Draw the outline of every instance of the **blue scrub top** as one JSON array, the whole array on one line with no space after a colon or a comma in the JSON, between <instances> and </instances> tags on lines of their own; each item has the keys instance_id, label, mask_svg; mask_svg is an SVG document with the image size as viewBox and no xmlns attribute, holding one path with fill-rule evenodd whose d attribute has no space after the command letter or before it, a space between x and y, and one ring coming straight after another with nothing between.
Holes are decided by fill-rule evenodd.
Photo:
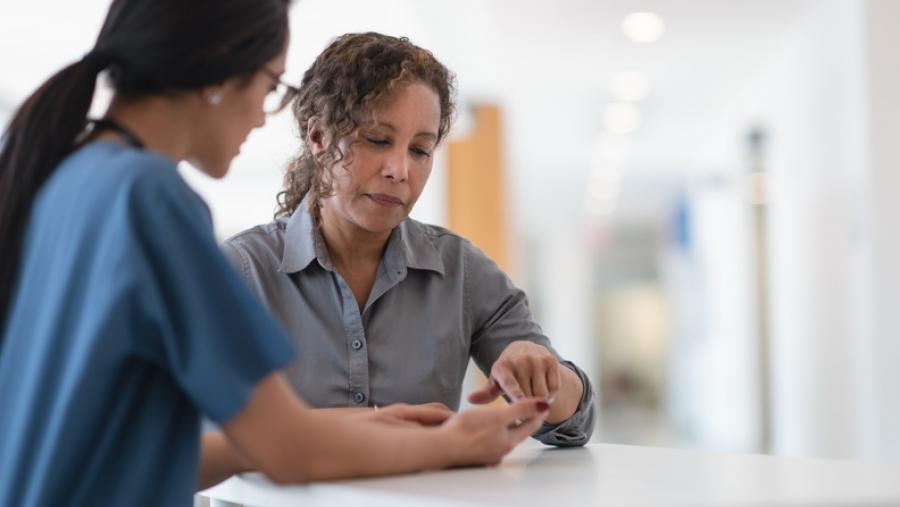
<instances>
[{"instance_id":1,"label":"blue scrub top","mask_svg":"<svg viewBox=\"0 0 900 507\"><path fill-rule=\"evenodd\" d=\"M42 188L32 208L14 296L5 321L0 346L0 506L119 505L191 505L198 478L200 423L202 413L221 425L242 410L260 379L292 360L294 352L285 335L222 256L213 237L210 214L203 200L186 185L169 159L114 142L96 142L68 156Z\"/></svg>"}]
</instances>

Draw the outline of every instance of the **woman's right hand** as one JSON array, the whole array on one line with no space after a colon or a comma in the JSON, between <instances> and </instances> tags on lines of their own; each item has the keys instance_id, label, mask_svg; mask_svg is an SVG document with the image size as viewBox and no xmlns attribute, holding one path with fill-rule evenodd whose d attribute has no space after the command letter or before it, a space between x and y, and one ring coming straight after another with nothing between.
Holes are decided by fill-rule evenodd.
<instances>
[{"instance_id":1,"label":"woman's right hand","mask_svg":"<svg viewBox=\"0 0 900 507\"><path fill-rule=\"evenodd\" d=\"M549 406L545 401L532 398L522 400L501 408L476 408L459 413L449 418L439 429L449 436L451 466L478 465L495 465L519 443L537 431L545 419L549 411Z\"/></svg>"}]
</instances>

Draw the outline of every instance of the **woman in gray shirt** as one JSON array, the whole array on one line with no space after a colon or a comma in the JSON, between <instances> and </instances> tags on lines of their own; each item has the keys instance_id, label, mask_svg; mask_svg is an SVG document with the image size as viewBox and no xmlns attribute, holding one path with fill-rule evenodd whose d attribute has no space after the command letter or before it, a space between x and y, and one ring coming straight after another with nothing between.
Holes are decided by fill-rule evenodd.
<instances>
[{"instance_id":1,"label":"woman in gray shirt","mask_svg":"<svg viewBox=\"0 0 900 507\"><path fill-rule=\"evenodd\" d=\"M293 107L303 147L288 169L276 220L241 233L227 240L223 250L295 340L299 355L286 371L293 386L312 406L325 408L378 406L400 402L414 404L437 402L456 410L469 357L491 378L488 386L469 395L472 403L488 403L501 394L512 400L533 396L552 401L550 413L535 438L552 445L582 445L590 438L594 420L593 394L587 376L571 362L562 360L534 321L525 296L487 255L467 240L443 228L418 222L408 217L429 176L435 148L449 130L454 108L452 75L432 54L402 38L369 33L344 35L333 41L307 70Z\"/></svg>"}]
</instances>

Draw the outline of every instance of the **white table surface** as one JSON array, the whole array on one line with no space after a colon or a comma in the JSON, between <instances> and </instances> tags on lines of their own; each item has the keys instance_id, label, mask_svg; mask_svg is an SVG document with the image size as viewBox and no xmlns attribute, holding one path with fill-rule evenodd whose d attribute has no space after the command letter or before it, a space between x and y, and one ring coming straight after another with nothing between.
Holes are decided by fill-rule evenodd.
<instances>
[{"instance_id":1,"label":"white table surface","mask_svg":"<svg viewBox=\"0 0 900 507\"><path fill-rule=\"evenodd\" d=\"M380 506L456 506L565 507L586 505L623 507L640 506L690 507L735 506L900 506L900 464L874 464L844 461L801 459L757 455L716 453L691 450L600 444L572 449L519 446L498 467L458 469L374 479L339 481L300 486L277 486L258 473L236 476L200 494L213 499L255 506L302 506L306 507L351 505Z\"/></svg>"}]
</instances>

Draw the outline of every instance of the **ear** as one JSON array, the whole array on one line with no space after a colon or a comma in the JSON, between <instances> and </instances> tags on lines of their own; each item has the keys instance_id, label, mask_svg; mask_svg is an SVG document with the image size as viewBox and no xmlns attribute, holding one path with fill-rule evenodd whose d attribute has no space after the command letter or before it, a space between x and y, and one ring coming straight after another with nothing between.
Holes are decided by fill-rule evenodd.
<instances>
[{"instance_id":1,"label":"ear","mask_svg":"<svg viewBox=\"0 0 900 507\"><path fill-rule=\"evenodd\" d=\"M307 126L307 135L305 140L314 156L318 156L321 152L325 150L326 143L325 132L318 117L313 115L308 121Z\"/></svg>"}]
</instances>

